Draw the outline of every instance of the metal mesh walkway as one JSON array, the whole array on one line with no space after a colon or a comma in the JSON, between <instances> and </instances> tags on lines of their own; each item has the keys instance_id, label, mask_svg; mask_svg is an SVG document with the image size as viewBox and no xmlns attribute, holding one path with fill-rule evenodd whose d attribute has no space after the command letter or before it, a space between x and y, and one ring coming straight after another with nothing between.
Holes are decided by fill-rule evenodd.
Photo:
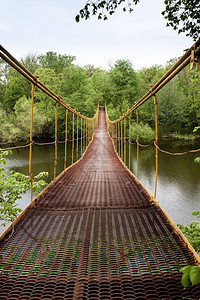
<instances>
[{"instance_id":1,"label":"metal mesh walkway","mask_svg":"<svg viewBox=\"0 0 200 300\"><path fill-rule=\"evenodd\" d=\"M91 143L84 156L80 161L64 172L45 191L20 219L15 228L14 232L6 235L0 243L0 299L94 299L142 299L200 299L200 286L183 289L179 269L187 264L196 264L195 257L179 234L175 230L162 210L123 164L115 153L113 144L107 132L104 109L101 109L98 128Z\"/></svg>"}]
</instances>

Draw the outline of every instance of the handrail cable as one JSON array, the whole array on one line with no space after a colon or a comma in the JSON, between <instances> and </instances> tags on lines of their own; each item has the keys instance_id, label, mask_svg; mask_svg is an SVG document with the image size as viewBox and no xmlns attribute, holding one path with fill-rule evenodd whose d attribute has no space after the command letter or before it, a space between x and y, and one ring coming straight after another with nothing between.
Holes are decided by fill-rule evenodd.
<instances>
[{"instance_id":1,"label":"handrail cable","mask_svg":"<svg viewBox=\"0 0 200 300\"><path fill-rule=\"evenodd\" d=\"M137 141L136 139L133 143L130 139L130 143L129 141L129 137L127 137L120 139L120 137L115 136L113 137L119 141L121 140L125 142L126 143L134 144L138 145L137 144L141 147L145 147L144 148L151 146L153 143L155 146L159 151L164 153L167 154L177 156L185 155L191 153L195 153L200 152L200 148L198 149L193 149L183 152L170 152L162 149L157 145L156 145L155 140L154 140L148 144L142 144L138 142ZM22 147L26 147L30 145L28 144L29 145L21 146ZM5 150L9 150L13 148L7 148L9 149L5 149ZM160 140L159 137L158 140ZM33 143L35 143L34 141Z\"/></svg>"}]
</instances>

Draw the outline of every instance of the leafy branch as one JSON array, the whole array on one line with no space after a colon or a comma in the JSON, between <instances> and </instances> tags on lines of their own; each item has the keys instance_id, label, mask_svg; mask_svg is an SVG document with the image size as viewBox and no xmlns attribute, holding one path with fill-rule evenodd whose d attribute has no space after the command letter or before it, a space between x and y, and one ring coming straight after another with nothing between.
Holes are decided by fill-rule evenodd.
<instances>
[{"instance_id":1,"label":"leafy branch","mask_svg":"<svg viewBox=\"0 0 200 300\"><path fill-rule=\"evenodd\" d=\"M80 21L80 18L84 18L85 20L89 19L91 15L97 15L98 19L108 20L108 15L113 15L118 7L120 5L124 2L126 3L123 7L123 11L126 12L124 11L132 12L133 10L133 5L135 5L140 2L138 1L140 0L132 0L131 2L128 0L98 0L95 2L91 0L88 0L83 8L80 10L75 19L77 23L78 22Z\"/></svg>"},{"instance_id":2,"label":"leafy branch","mask_svg":"<svg viewBox=\"0 0 200 300\"><path fill-rule=\"evenodd\" d=\"M200 13L199 15L200 7L200 0L165 0L165 10L161 13L167 21L166 27L171 26L174 30L178 30L178 34L181 33L186 33L186 36L191 36L195 41L198 37L200 32ZM78 13L75 18L76 22L79 22L81 18L85 19L85 20L89 19L91 15L97 15L97 18L100 19L107 20L109 15L113 15L118 7L124 2L123 11L133 12L133 6L138 4L140 0L98 0L94 1L90 0L87 0L85 5Z\"/></svg>"},{"instance_id":3,"label":"leafy branch","mask_svg":"<svg viewBox=\"0 0 200 300\"><path fill-rule=\"evenodd\" d=\"M198 221L193 221L187 226L185 226L178 224L178 226L196 251L200 252L200 222ZM182 284L185 288L190 286L193 285L200 283L200 265L196 266L191 266L189 265L184 267L179 271L183 273L181 283L182 281ZM198 216L196 217L200 218L200 211L197 210L192 213L193 216Z\"/></svg>"},{"instance_id":4,"label":"leafy branch","mask_svg":"<svg viewBox=\"0 0 200 300\"><path fill-rule=\"evenodd\" d=\"M189 265L179 270L183 273L181 283L182 281L182 284L185 288L190 286L193 285L200 283L200 265L196 266L191 266Z\"/></svg>"},{"instance_id":5,"label":"leafy branch","mask_svg":"<svg viewBox=\"0 0 200 300\"><path fill-rule=\"evenodd\" d=\"M167 18L167 25L165 26L171 26L174 30L178 30L178 34L181 33L185 32L186 36L190 36L191 37L195 40L199 37L200 29L200 13L199 15L200 8L200 4L199 0L166 0L164 1L165 5L165 9L162 13L162 14L166 20Z\"/></svg>"},{"instance_id":6,"label":"leafy branch","mask_svg":"<svg viewBox=\"0 0 200 300\"><path fill-rule=\"evenodd\" d=\"M196 251L200 252L200 221L193 221L187 226L185 226L178 224L178 226L183 233L186 237L190 243L194 248ZM200 211L197 210L192 213L193 216L197 216L197 218L200 218Z\"/></svg>"},{"instance_id":7,"label":"leafy branch","mask_svg":"<svg viewBox=\"0 0 200 300\"><path fill-rule=\"evenodd\" d=\"M21 173L12 170L9 175L4 173L5 169L4 167L0 167L0 219L5 222L1 226L5 226L7 222L12 222L22 210L17 207L17 200L22 198L21 194L24 194L30 188L30 184L29 177ZM33 194L37 194L41 191L42 187L46 186L48 184L42 179L48 176L48 172L41 172L33 178ZM11 154L11 151L0 151L0 164L3 165L7 164L6 157L7 155Z\"/></svg>"}]
</instances>

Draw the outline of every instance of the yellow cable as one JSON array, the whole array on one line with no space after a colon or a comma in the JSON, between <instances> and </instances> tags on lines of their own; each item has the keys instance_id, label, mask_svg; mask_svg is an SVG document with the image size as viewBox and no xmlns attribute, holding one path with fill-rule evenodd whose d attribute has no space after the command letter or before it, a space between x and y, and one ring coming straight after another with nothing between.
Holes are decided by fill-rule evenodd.
<instances>
[{"instance_id":1,"label":"yellow cable","mask_svg":"<svg viewBox=\"0 0 200 300\"><path fill-rule=\"evenodd\" d=\"M81 117L81 157L82 155L82 139L83 135L82 128L82 121L83 119Z\"/></svg>"},{"instance_id":2,"label":"yellow cable","mask_svg":"<svg viewBox=\"0 0 200 300\"><path fill-rule=\"evenodd\" d=\"M67 121L68 115L68 111L66 108L66 113L65 128L65 154L64 165L64 169L66 169L67 161Z\"/></svg>"},{"instance_id":3,"label":"yellow cable","mask_svg":"<svg viewBox=\"0 0 200 300\"><path fill-rule=\"evenodd\" d=\"M72 115L72 165L73 163L74 149L74 112Z\"/></svg>"},{"instance_id":4,"label":"yellow cable","mask_svg":"<svg viewBox=\"0 0 200 300\"><path fill-rule=\"evenodd\" d=\"M126 166L126 118L124 118L124 162Z\"/></svg>"},{"instance_id":5,"label":"yellow cable","mask_svg":"<svg viewBox=\"0 0 200 300\"><path fill-rule=\"evenodd\" d=\"M131 168L130 169L131 164L131 113L129 116L129 171Z\"/></svg>"},{"instance_id":6,"label":"yellow cable","mask_svg":"<svg viewBox=\"0 0 200 300\"><path fill-rule=\"evenodd\" d=\"M138 179L138 174L139 160L139 123L138 125L139 119L139 114L138 109L136 110L137 116L137 177Z\"/></svg>"},{"instance_id":7,"label":"yellow cable","mask_svg":"<svg viewBox=\"0 0 200 300\"><path fill-rule=\"evenodd\" d=\"M78 160L78 136L79 138L78 134L79 120L79 116L77 116L77 138L76 151L76 160Z\"/></svg>"},{"instance_id":8,"label":"yellow cable","mask_svg":"<svg viewBox=\"0 0 200 300\"><path fill-rule=\"evenodd\" d=\"M123 129L123 124L121 119L121 158L123 161L123 139L122 141L123 136L122 129L123 131L122 127Z\"/></svg>"},{"instance_id":9,"label":"yellow cable","mask_svg":"<svg viewBox=\"0 0 200 300\"><path fill-rule=\"evenodd\" d=\"M158 127L157 112L157 97L158 96L154 95L155 112L155 124L156 134L156 138L155 142L157 146L158 140ZM156 198L157 186L158 170L158 149L156 146L156 169L155 184L154 194L154 198Z\"/></svg>"},{"instance_id":10,"label":"yellow cable","mask_svg":"<svg viewBox=\"0 0 200 300\"><path fill-rule=\"evenodd\" d=\"M56 178L56 174L57 158L57 101L55 104L55 154L54 169L54 179Z\"/></svg>"},{"instance_id":11,"label":"yellow cable","mask_svg":"<svg viewBox=\"0 0 200 300\"><path fill-rule=\"evenodd\" d=\"M29 178L30 182L31 196L31 203L33 199L33 184L32 167L32 141L33 125L33 115L34 99L35 90L35 86L33 83L32 87L32 91L31 106L31 116L30 133L30 139L29 156Z\"/></svg>"}]
</instances>

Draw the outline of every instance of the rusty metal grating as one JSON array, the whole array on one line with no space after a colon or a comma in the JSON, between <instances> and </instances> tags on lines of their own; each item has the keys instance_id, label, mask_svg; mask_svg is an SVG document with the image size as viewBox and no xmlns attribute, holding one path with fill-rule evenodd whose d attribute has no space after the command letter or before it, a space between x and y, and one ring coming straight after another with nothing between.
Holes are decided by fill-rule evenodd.
<instances>
[{"instance_id":1,"label":"rusty metal grating","mask_svg":"<svg viewBox=\"0 0 200 300\"><path fill-rule=\"evenodd\" d=\"M101 110L99 125L96 135L82 160L64 173L59 180L54 182L38 200L33 207L30 207L17 224L13 233L7 234L0 243L0 299L27 299L116 299L200 299L200 286L185 289L181 286L179 270L183 265L196 263L195 257L188 247L174 229L160 208L155 205L146 191L135 180L121 163L114 151L114 147L105 129L104 114Z\"/></svg>"},{"instance_id":2,"label":"rusty metal grating","mask_svg":"<svg viewBox=\"0 0 200 300\"><path fill-rule=\"evenodd\" d=\"M40 209L30 208L26 216L20 222L13 237L1 244L1 262L0 269L2 275L17 276L76 276L80 275L87 276L107 277L127 275L157 274L178 272L180 268L192 260L192 256L187 254L187 248L181 245L179 238L171 229L168 224L161 219L159 212L152 208L140 210L130 209L122 209L94 208L82 210L71 210L63 211L55 210L49 211ZM150 229L154 223L154 230Z\"/></svg>"},{"instance_id":3,"label":"rusty metal grating","mask_svg":"<svg viewBox=\"0 0 200 300\"><path fill-rule=\"evenodd\" d=\"M3 291L1 291L0 299L3 300L9 299L10 300L26 300L31 299L35 300L46 299L54 299L58 300L69 299L81 299L85 300L89 299L93 300L100 299L105 300L110 299L119 300L127 299L131 300L135 299L139 300L150 299L154 300L161 299L165 300L170 299L178 300L180 299L189 300L198 299L198 287L193 287L189 290L187 289L183 290L181 286L179 273L174 275L163 275L161 279L159 276L150 276L136 277L123 276L119 278L115 277L110 279L106 278L103 278L96 280L92 278L88 279L88 278L79 279L75 277L55 278L57 277L41 277L37 278L24 276L15 279L11 278L2 277L0 283Z\"/></svg>"}]
</instances>

